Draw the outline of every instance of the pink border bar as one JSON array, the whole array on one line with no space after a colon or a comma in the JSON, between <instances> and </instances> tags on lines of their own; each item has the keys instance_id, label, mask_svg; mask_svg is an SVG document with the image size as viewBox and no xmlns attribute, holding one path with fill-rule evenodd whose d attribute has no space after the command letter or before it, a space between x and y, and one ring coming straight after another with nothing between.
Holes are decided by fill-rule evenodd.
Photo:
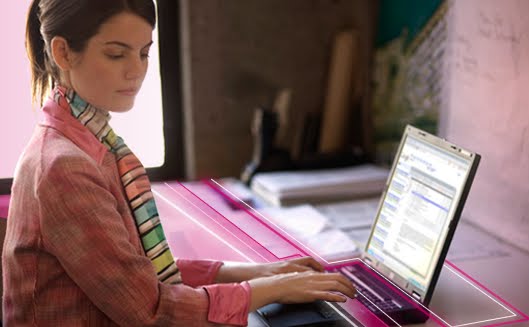
<instances>
[{"instance_id":1,"label":"pink border bar","mask_svg":"<svg viewBox=\"0 0 529 327\"><path fill-rule=\"evenodd\" d=\"M181 183L179 182L177 183L188 192L200 201L210 209L212 210L228 224L235 229L242 233L247 237L260 246L264 250L266 251L272 256L278 260L283 260L297 257L301 256L296 254L284 257L278 257L245 231L243 230L228 219L211 205L205 201L192 191ZM309 255L288 239L286 239L283 235L272 228L265 223L248 210L243 208L245 212L269 229L272 232L287 242L294 247L304 255ZM233 202L237 205L241 206L232 199L218 190L211 184L204 181L205 184L212 188L218 193L222 195L225 198Z\"/></svg>"}]
</instances>

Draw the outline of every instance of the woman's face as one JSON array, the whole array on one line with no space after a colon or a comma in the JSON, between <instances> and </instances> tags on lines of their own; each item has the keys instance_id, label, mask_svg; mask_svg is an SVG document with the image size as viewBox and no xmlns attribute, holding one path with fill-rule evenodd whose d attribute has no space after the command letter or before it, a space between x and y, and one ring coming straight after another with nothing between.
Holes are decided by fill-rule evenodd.
<instances>
[{"instance_id":1,"label":"woman's face","mask_svg":"<svg viewBox=\"0 0 529 327\"><path fill-rule=\"evenodd\" d=\"M152 26L142 18L131 13L125 12L114 16L102 25L98 33L89 40L83 52L73 54L72 65L66 74L67 82L81 98L98 108L109 111L118 112L125 112L132 108L136 95L140 89L148 68L148 55L152 40Z\"/></svg>"}]
</instances>

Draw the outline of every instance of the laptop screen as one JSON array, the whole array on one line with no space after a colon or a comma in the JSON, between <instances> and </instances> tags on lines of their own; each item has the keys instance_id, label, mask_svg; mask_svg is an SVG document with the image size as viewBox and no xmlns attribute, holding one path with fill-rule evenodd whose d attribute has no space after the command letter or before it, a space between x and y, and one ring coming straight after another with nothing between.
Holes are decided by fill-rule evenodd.
<instances>
[{"instance_id":1,"label":"laptop screen","mask_svg":"<svg viewBox=\"0 0 529 327\"><path fill-rule=\"evenodd\" d=\"M367 254L371 257L387 271L387 275L392 279L397 275L403 288L414 291L418 295L418 299L422 299L427 290L436 268L452 222L458 210L460 199L465 189L466 183L475 158L472 154L434 136L408 126L401 142L377 215L366 249Z\"/></svg>"}]
</instances>

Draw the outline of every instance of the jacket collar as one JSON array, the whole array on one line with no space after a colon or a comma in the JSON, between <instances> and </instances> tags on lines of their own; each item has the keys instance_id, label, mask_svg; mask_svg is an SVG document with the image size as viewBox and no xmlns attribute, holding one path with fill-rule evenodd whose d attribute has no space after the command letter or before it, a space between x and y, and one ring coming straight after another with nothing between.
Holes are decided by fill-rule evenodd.
<instances>
[{"instance_id":1,"label":"jacket collar","mask_svg":"<svg viewBox=\"0 0 529 327\"><path fill-rule=\"evenodd\" d=\"M43 117L39 124L39 125L52 128L58 131L68 138L82 150L95 160L99 164L101 164L104 156L109 149L104 145L95 137L93 133L72 115L69 110L69 105L62 106L52 99L50 97L42 107Z\"/></svg>"}]
</instances>

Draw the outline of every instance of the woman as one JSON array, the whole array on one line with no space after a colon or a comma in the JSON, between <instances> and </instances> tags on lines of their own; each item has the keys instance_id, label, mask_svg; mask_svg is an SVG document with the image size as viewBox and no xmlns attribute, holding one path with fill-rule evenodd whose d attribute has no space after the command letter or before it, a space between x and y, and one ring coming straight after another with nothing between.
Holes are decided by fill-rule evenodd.
<instances>
[{"instance_id":1,"label":"woman","mask_svg":"<svg viewBox=\"0 0 529 327\"><path fill-rule=\"evenodd\" d=\"M321 265L311 258L262 265L225 265L216 261L173 259L164 237L145 171L135 156L109 126L109 112L124 112L130 109L145 77L155 21L153 0L34 0L28 14L26 44L31 64L33 97L42 102L45 95L50 94L42 109L44 117L20 159L14 179L3 258L4 278L3 312L5 325L72 326L185 326L219 324L246 325L248 312L272 302L294 303L318 300L342 301L354 295L354 286L340 274L323 274Z\"/></svg>"}]
</instances>

